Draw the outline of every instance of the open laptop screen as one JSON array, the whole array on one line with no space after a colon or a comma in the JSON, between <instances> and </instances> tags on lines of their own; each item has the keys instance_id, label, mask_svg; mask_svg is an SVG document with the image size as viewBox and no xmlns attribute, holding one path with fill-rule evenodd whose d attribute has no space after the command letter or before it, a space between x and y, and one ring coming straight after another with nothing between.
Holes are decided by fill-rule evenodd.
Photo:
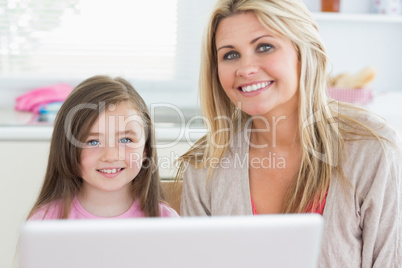
<instances>
[{"instance_id":1,"label":"open laptop screen","mask_svg":"<svg viewBox=\"0 0 402 268\"><path fill-rule=\"evenodd\" d=\"M23 227L20 240L19 256L20 268L131 268L136 267L145 268L170 267L174 268L249 267L316 267L319 255L323 220L321 216L316 214L287 214L275 215L175 218L151 218L112 220L67 220L29 221Z\"/></svg>"}]
</instances>

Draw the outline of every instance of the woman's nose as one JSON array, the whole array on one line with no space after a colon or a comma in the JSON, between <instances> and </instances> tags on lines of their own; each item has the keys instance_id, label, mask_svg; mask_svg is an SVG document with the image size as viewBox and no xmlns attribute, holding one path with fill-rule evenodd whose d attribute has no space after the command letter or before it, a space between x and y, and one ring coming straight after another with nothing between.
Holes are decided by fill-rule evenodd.
<instances>
[{"instance_id":1,"label":"woman's nose","mask_svg":"<svg viewBox=\"0 0 402 268\"><path fill-rule=\"evenodd\" d=\"M259 67L256 61L255 61L250 57L243 57L238 68L236 72L236 75L240 77L244 77L247 78L254 75L258 72L259 68Z\"/></svg>"}]
</instances>

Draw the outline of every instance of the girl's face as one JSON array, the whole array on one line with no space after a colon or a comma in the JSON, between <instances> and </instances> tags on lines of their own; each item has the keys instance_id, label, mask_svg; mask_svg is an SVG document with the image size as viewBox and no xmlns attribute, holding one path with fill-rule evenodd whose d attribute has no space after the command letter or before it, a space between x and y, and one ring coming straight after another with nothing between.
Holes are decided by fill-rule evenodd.
<instances>
[{"instance_id":1,"label":"girl's face","mask_svg":"<svg viewBox=\"0 0 402 268\"><path fill-rule=\"evenodd\" d=\"M216 34L216 43L218 67L218 75L222 86L229 99L244 112L252 116L285 115L297 111L298 101L299 67L297 54L292 42L265 28L253 13L247 12L234 15L224 19L219 23Z\"/></svg>"},{"instance_id":2,"label":"girl's face","mask_svg":"<svg viewBox=\"0 0 402 268\"><path fill-rule=\"evenodd\" d=\"M140 170L145 156L144 148L146 139L142 120L135 109L126 101L115 106L113 105L106 107L106 111L101 114L92 126L88 137L82 150L80 163L81 175L83 182L83 186L82 190L87 194L94 193L119 192L123 194L128 194L130 190L131 181L136 177Z\"/></svg>"}]
</instances>

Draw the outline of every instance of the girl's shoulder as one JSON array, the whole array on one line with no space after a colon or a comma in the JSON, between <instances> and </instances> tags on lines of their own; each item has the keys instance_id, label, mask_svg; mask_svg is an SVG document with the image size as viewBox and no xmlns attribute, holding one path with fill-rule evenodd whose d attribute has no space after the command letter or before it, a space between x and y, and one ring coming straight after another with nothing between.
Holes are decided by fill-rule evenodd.
<instances>
[{"instance_id":1,"label":"girl's shoulder","mask_svg":"<svg viewBox=\"0 0 402 268\"><path fill-rule=\"evenodd\" d=\"M29 218L28 220L43 220L58 219L62 208L62 204L60 200L56 200L44 205L36 210Z\"/></svg>"},{"instance_id":2,"label":"girl's shoulder","mask_svg":"<svg viewBox=\"0 0 402 268\"><path fill-rule=\"evenodd\" d=\"M161 202L160 203L159 207L160 213L160 217L180 217L178 213L172 208L165 203Z\"/></svg>"}]
</instances>

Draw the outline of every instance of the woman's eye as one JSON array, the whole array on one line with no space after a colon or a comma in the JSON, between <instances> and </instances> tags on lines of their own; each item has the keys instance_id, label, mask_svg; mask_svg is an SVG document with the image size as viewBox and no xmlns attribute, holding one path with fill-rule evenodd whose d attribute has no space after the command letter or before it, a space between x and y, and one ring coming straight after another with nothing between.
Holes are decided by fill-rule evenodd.
<instances>
[{"instance_id":1,"label":"woman's eye","mask_svg":"<svg viewBox=\"0 0 402 268\"><path fill-rule=\"evenodd\" d=\"M240 57L239 53L232 51L229 52L224 55L224 59L227 60L231 60L236 59Z\"/></svg>"},{"instance_id":2,"label":"woman's eye","mask_svg":"<svg viewBox=\"0 0 402 268\"><path fill-rule=\"evenodd\" d=\"M88 145L93 146L97 146L101 143L99 141L95 140L91 140L87 142Z\"/></svg>"},{"instance_id":3,"label":"woman's eye","mask_svg":"<svg viewBox=\"0 0 402 268\"><path fill-rule=\"evenodd\" d=\"M129 138L123 138L119 140L121 141L119 142L124 143L129 143L133 141Z\"/></svg>"},{"instance_id":4,"label":"woman's eye","mask_svg":"<svg viewBox=\"0 0 402 268\"><path fill-rule=\"evenodd\" d=\"M260 44L257 48L258 52L265 52L270 50L274 47L272 45L268 44Z\"/></svg>"}]
</instances>

